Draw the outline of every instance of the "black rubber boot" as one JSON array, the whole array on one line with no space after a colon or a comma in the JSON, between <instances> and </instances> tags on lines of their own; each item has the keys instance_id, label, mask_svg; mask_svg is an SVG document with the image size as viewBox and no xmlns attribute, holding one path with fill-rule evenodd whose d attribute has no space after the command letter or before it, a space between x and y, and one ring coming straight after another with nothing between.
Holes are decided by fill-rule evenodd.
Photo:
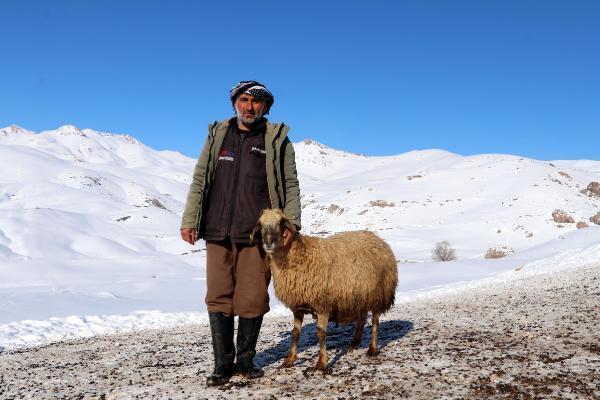
<instances>
[{"instance_id":1,"label":"black rubber boot","mask_svg":"<svg viewBox=\"0 0 600 400\"><path fill-rule=\"evenodd\" d=\"M254 318L247 318L239 317L237 339L237 362L236 360L237 371L239 372L248 378L254 379L264 376L264 371L253 364L253 359L256 353L256 346L263 317L261 316Z\"/></svg>"},{"instance_id":2,"label":"black rubber boot","mask_svg":"<svg viewBox=\"0 0 600 400\"><path fill-rule=\"evenodd\" d=\"M235 371L235 366L234 362L235 356L235 350L233 341L234 329L234 316L227 316L219 312L214 313L209 313L209 318L212 340L215 367L213 373L207 377L206 386L218 386L227 383Z\"/></svg>"}]
</instances>

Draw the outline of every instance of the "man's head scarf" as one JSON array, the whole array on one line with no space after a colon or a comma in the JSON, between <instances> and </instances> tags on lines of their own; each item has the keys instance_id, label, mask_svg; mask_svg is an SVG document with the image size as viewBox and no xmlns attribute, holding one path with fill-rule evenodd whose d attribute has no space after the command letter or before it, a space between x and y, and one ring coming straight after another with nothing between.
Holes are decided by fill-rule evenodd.
<instances>
[{"instance_id":1,"label":"man's head scarf","mask_svg":"<svg viewBox=\"0 0 600 400\"><path fill-rule=\"evenodd\" d=\"M266 87L266 86L257 81L241 81L233 87L230 91L230 98L233 106L240 94L247 94L259 99L264 99L267 107L264 114L268 114L270 109L274 102L274 98L272 94Z\"/></svg>"}]
</instances>

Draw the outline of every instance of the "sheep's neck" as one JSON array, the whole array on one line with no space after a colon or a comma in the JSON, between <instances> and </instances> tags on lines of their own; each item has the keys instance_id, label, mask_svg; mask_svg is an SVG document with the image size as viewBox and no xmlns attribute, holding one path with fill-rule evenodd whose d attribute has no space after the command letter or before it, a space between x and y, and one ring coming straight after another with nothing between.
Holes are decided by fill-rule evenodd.
<instances>
[{"instance_id":1,"label":"sheep's neck","mask_svg":"<svg viewBox=\"0 0 600 400\"><path fill-rule=\"evenodd\" d=\"M294 238L288 251L277 251L271 255L271 259L275 266L281 270L285 270L294 259L304 247L303 238L300 234L296 233L296 235Z\"/></svg>"}]
</instances>

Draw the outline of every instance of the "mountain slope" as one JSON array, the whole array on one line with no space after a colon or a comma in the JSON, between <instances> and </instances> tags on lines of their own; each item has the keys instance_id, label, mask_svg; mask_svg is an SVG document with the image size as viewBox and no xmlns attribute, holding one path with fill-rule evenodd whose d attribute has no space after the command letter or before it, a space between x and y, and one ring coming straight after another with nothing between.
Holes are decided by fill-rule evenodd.
<instances>
[{"instance_id":1,"label":"mountain slope","mask_svg":"<svg viewBox=\"0 0 600 400\"><path fill-rule=\"evenodd\" d=\"M441 150L412 151L398 156L371 157L335 150L313 141L308 140L295 145L302 196L304 231L315 234L354 229L372 229L393 242L399 258L426 260L435 241L450 240L462 257L479 257L491 246L504 245L521 250L546 241L574 228L574 224L557 224L552 219L552 212L559 207L578 221L586 221L600 209L600 198L587 196L580 192L592 181L598 180L597 168L600 162L576 161L545 162L511 155L487 155L462 156ZM37 248L41 239L53 237L54 242L47 247L74 256L115 256L132 252L143 254L165 253L175 255L185 252L186 246L178 241L178 225L195 161L178 153L152 150L129 135L115 135L67 125L54 130L34 133L14 125L0 130L0 151L3 167L0 171L0 215L5 247L0 256L12 253L32 258L43 258L47 250ZM81 234L88 237L93 251L69 243L81 240ZM23 234L24 223L29 227L28 241Z\"/></svg>"},{"instance_id":2,"label":"mountain slope","mask_svg":"<svg viewBox=\"0 0 600 400\"><path fill-rule=\"evenodd\" d=\"M30 338L30 343L87 332L106 332L105 320L117 326L152 326L165 320L186 321L192 317L180 313L203 311L205 250L203 241L192 247L180 240L179 224L195 160L174 152L152 150L131 136L110 134L69 126L37 133L14 126L0 129L0 324L29 319L43 322L0 326L0 342ZM564 255L564 245L594 251L598 226L575 232L575 224L554 223L551 213L561 207L579 221L586 221L600 209L600 198L580 193L592 181L599 180L595 162L546 162L509 155L462 156L441 150L413 151L396 156L370 157L332 149L311 140L295 144L303 207L303 233L321 235L347 230L372 229L390 243L399 262L400 277L397 298L405 298L436 286L447 286L462 280L478 279L519 267L532 259ZM429 263L434 243L447 239L458 253L457 263ZM504 244L516 250L515 255L499 261L482 260L487 248ZM64 318L50 323L54 333L45 332L50 317ZM282 307L273 299L274 311Z\"/></svg>"},{"instance_id":3,"label":"mountain slope","mask_svg":"<svg viewBox=\"0 0 600 400\"><path fill-rule=\"evenodd\" d=\"M303 195L303 220L309 232L333 232L343 230L367 228L378 231L392 242L399 258L423 260L428 258L434 242L449 239L463 257L481 257L488 247L506 245L521 250L546 241L575 228L575 224L557 224L552 219L552 212L558 208L563 209L577 221L586 221L600 209L600 198L583 195L580 191L599 177L581 166L560 168L551 163L510 155L487 155L463 156L439 150L415 151L396 156L384 157L367 157L334 151L313 142L297 143L298 167Z\"/></svg>"}]
</instances>

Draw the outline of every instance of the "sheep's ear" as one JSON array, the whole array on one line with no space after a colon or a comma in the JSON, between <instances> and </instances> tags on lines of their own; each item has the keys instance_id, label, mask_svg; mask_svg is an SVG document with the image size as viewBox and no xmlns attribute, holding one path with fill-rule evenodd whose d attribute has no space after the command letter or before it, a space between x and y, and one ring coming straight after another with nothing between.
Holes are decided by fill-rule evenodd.
<instances>
[{"instance_id":1,"label":"sheep's ear","mask_svg":"<svg viewBox=\"0 0 600 400\"><path fill-rule=\"evenodd\" d=\"M260 234L261 226L262 225L258 222L257 222L250 235L250 244L252 245L256 243L255 240L256 235L257 237L257 233Z\"/></svg>"}]
</instances>

